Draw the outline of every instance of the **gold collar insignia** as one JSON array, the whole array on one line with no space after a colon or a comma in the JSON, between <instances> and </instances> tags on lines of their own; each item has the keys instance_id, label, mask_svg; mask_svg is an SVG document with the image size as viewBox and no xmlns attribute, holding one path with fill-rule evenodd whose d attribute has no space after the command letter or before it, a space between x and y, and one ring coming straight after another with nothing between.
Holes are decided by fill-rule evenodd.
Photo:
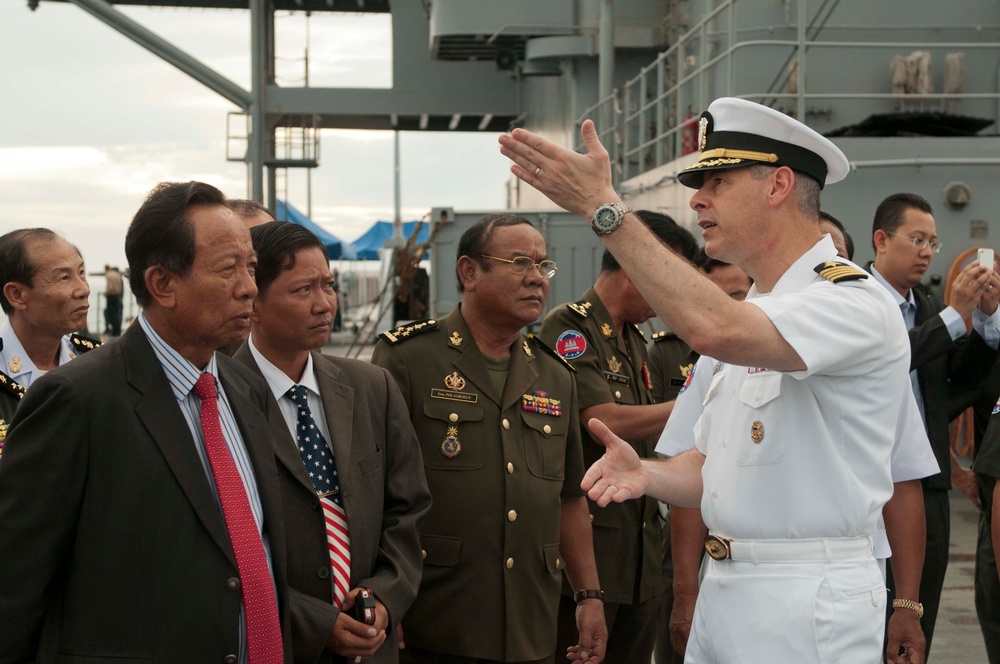
<instances>
[{"instance_id":1,"label":"gold collar insignia","mask_svg":"<svg viewBox=\"0 0 1000 664\"><path fill-rule=\"evenodd\" d=\"M21 363L19 356L14 356L14 358L7 364L11 372L14 373L20 372L23 366Z\"/></svg>"},{"instance_id":2,"label":"gold collar insignia","mask_svg":"<svg viewBox=\"0 0 1000 664\"><path fill-rule=\"evenodd\" d=\"M606 336L612 336L613 332L613 331L609 324L608 323L604 323L601 328L602 333Z\"/></svg>"},{"instance_id":3,"label":"gold collar insignia","mask_svg":"<svg viewBox=\"0 0 1000 664\"><path fill-rule=\"evenodd\" d=\"M462 345L463 339L456 330L454 331L449 339L450 342L453 346L458 347Z\"/></svg>"}]
</instances>

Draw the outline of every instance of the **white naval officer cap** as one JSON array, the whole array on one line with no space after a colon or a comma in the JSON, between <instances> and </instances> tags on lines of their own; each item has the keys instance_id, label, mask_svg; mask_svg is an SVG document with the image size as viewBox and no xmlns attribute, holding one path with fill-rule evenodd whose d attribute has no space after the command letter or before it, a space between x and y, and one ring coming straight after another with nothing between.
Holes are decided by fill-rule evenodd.
<instances>
[{"instance_id":1,"label":"white naval officer cap","mask_svg":"<svg viewBox=\"0 0 1000 664\"><path fill-rule=\"evenodd\" d=\"M777 110L743 99L727 97L715 100L701 116L699 124L699 160L678 174L678 179L683 185L698 189L703 183L702 173L709 170L722 170L742 167L760 163L776 166L787 166L816 180L821 186L842 180L849 172L849 162L841 150L828 139L796 120Z\"/></svg>"}]
</instances>

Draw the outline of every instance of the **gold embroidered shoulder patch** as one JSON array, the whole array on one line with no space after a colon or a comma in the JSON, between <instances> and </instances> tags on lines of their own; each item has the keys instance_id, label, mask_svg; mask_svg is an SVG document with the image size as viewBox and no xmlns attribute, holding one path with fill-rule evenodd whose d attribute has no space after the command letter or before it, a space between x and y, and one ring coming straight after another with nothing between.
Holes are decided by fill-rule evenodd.
<instances>
[{"instance_id":1,"label":"gold embroidered shoulder patch","mask_svg":"<svg viewBox=\"0 0 1000 664\"><path fill-rule=\"evenodd\" d=\"M76 333L70 334L70 339L74 347L78 353L84 353L101 346L102 342Z\"/></svg>"},{"instance_id":2,"label":"gold embroidered shoulder patch","mask_svg":"<svg viewBox=\"0 0 1000 664\"><path fill-rule=\"evenodd\" d=\"M378 335L380 339L391 345L397 344L407 339L438 328L438 322L434 319L427 319L429 320L418 321L383 332Z\"/></svg>"},{"instance_id":3,"label":"gold embroidered shoulder patch","mask_svg":"<svg viewBox=\"0 0 1000 664\"><path fill-rule=\"evenodd\" d=\"M551 348L541 341L541 339L533 334L529 334L528 337L532 342L546 353L556 359L573 373L577 373L576 369L573 365Z\"/></svg>"},{"instance_id":4,"label":"gold embroidered shoulder patch","mask_svg":"<svg viewBox=\"0 0 1000 664\"><path fill-rule=\"evenodd\" d=\"M826 261L814 268L815 272L824 278L834 283L867 279L869 275L864 271L853 265L837 261Z\"/></svg>"},{"instance_id":5,"label":"gold embroidered shoulder patch","mask_svg":"<svg viewBox=\"0 0 1000 664\"><path fill-rule=\"evenodd\" d=\"M586 318L590 314L590 310L593 306L591 302L587 301L579 301L577 302L569 303L567 307L582 318Z\"/></svg>"},{"instance_id":6,"label":"gold embroidered shoulder patch","mask_svg":"<svg viewBox=\"0 0 1000 664\"><path fill-rule=\"evenodd\" d=\"M19 400L24 396L26 389L6 374L0 371L0 391L6 392L15 398Z\"/></svg>"}]
</instances>

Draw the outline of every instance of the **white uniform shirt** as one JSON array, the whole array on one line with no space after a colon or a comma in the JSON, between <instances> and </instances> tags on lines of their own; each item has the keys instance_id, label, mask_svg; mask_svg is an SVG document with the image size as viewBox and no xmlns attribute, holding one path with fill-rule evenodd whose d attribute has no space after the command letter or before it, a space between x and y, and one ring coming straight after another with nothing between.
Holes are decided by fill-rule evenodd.
<instances>
[{"instance_id":1,"label":"white uniform shirt","mask_svg":"<svg viewBox=\"0 0 1000 664\"><path fill-rule=\"evenodd\" d=\"M0 369L25 388L30 387L33 381L44 375L45 371L39 370L31 360L10 324L8 319L0 328L0 339L3 345L0 351ZM69 335L64 335L61 340L60 345L59 366L63 365L75 358L76 352Z\"/></svg>"},{"instance_id":2,"label":"white uniform shirt","mask_svg":"<svg viewBox=\"0 0 1000 664\"><path fill-rule=\"evenodd\" d=\"M909 389L909 350L906 330L893 300L872 278L833 284L812 269L826 260L839 260L830 237L824 237L784 272L771 293L761 295L753 285L746 301L760 308L806 364L805 371L784 373L761 368L724 365L714 374L704 401L705 410L695 426L695 446L704 454L702 515L709 530L729 537L745 539L780 539L866 536L875 533L882 507L893 493L890 461L898 418Z\"/></svg>"}]
</instances>

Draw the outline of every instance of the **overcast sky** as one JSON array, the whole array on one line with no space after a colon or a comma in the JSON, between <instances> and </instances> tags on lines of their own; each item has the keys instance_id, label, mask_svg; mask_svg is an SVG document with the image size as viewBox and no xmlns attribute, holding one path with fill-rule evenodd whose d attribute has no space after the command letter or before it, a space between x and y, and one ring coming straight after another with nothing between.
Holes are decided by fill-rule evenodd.
<instances>
[{"instance_id":1,"label":"overcast sky","mask_svg":"<svg viewBox=\"0 0 1000 664\"><path fill-rule=\"evenodd\" d=\"M123 234L146 193L159 181L198 179L214 184L231 197L248 196L245 164L226 161L226 120L234 106L77 7L67 3L44 2L32 13L24 0L2 0L0 10L0 233L30 225L54 228L81 249L90 271L109 263L125 265ZM504 207L509 163L498 155L495 134L405 133L401 135L403 218L416 220L433 206L449 205L461 209L498 209ZM345 240L353 240L378 219L393 219L393 142L391 132L327 132L323 136L320 168L313 173L313 216L321 225ZM315 15L309 20L311 84L316 86L391 87L390 16ZM123 12L244 87L249 88L249 11L123 8ZM279 85L301 85L307 20L302 13L277 15ZM291 172L287 199L304 212L306 207L305 171Z\"/></svg>"}]
</instances>

